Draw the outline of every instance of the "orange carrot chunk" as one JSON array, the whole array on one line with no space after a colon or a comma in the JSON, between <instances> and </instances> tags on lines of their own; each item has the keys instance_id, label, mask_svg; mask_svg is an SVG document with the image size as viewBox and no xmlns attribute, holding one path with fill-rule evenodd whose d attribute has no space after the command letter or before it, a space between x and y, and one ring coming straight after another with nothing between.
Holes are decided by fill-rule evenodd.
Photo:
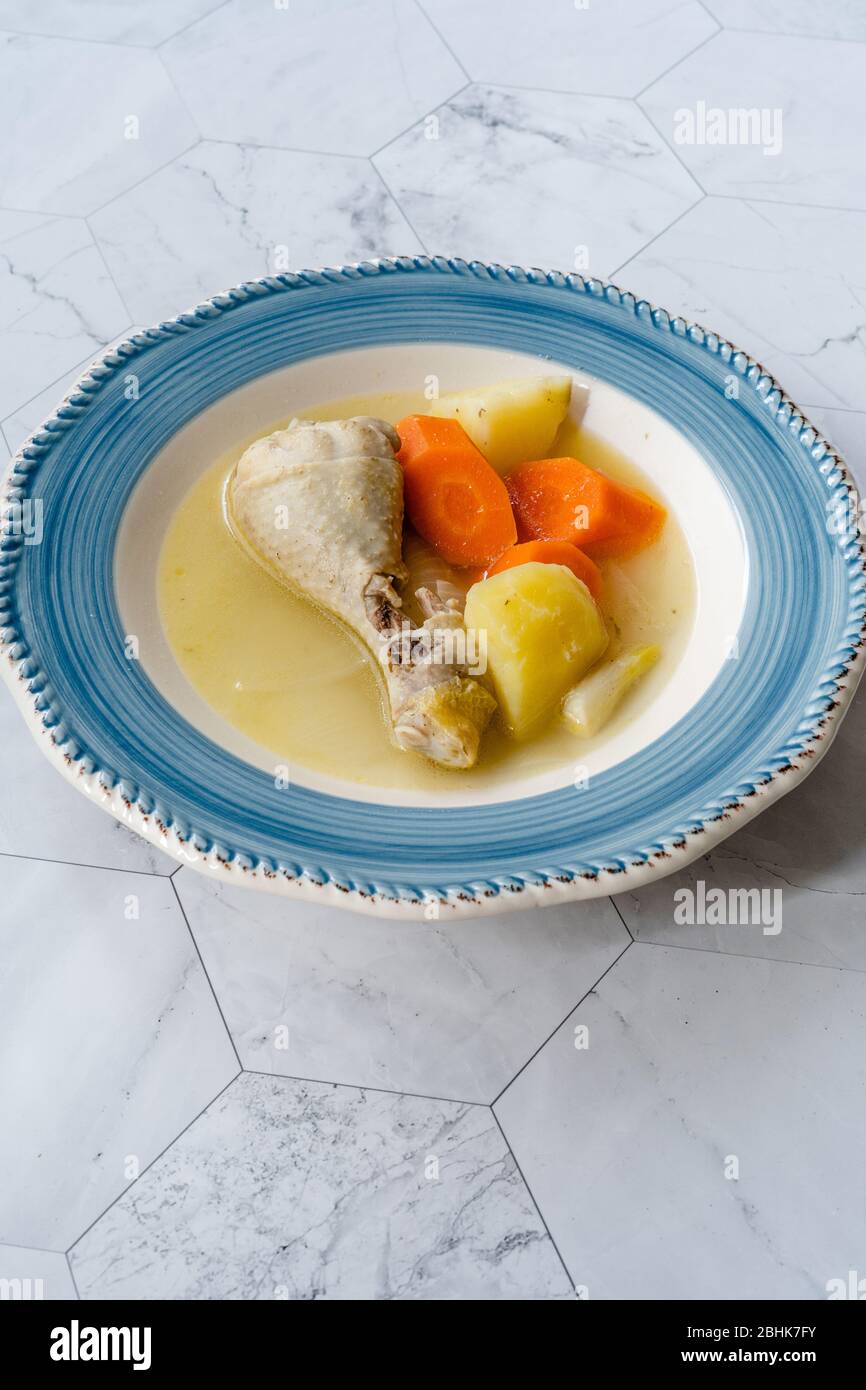
<instances>
[{"instance_id":1,"label":"orange carrot chunk","mask_svg":"<svg viewBox=\"0 0 866 1390\"><path fill-rule=\"evenodd\" d=\"M595 558L631 553L649 544L658 536L666 516L665 508L642 492L618 483L570 456L530 461L519 466L509 476L508 485L521 539L566 540Z\"/></svg>"},{"instance_id":2,"label":"orange carrot chunk","mask_svg":"<svg viewBox=\"0 0 866 1390\"><path fill-rule=\"evenodd\" d=\"M400 421L396 427L402 444L397 456L404 469L404 496L406 512L413 526L449 563L461 566L488 565L516 540L516 529L507 488L457 420L415 414Z\"/></svg>"},{"instance_id":3,"label":"orange carrot chunk","mask_svg":"<svg viewBox=\"0 0 866 1390\"><path fill-rule=\"evenodd\" d=\"M402 445L397 456L404 468L410 463L419 461L430 455L439 453L443 450L451 451L464 449L484 459L458 420L421 415L413 415L402 420L395 426Z\"/></svg>"},{"instance_id":4,"label":"orange carrot chunk","mask_svg":"<svg viewBox=\"0 0 866 1390\"><path fill-rule=\"evenodd\" d=\"M506 569L532 562L560 564L568 568L585 584L593 598L598 602L601 596L602 580L601 573L593 561L575 546L568 542L552 540L535 540L514 545L504 553L488 571L488 575L495 575Z\"/></svg>"},{"instance_id":5,"label":"orange carrot chunk","mask_svg":"<svg viewBox=\"0 0 866 1390\"><path fill-rule=\"evenodd\" d=\"M507 490L501 478L478 452L459 449L430 451L410 462L404 469L404 499L408 518L419 534L431 544L446 561L457 566L488 565L517 540L516 529Z\"/></svg>"}]
</instances>

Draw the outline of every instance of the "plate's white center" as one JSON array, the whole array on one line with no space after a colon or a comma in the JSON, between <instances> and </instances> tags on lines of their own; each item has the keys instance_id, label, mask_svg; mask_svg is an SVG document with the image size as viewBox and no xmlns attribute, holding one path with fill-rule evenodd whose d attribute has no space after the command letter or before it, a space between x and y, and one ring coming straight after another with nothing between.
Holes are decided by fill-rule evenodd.
<instances>
[{"instance_id":1,"label":"plate's white center","mask_svg":"<svg viewBox=\"0 0 866 1390\"><path fill-rule=\"evenodd\" d=\"M686 535L693 557L697 583L697 609L693 631L670 677L634 719L584 756L576 742L574 757L551 771L519 781L509 795L532 795L573 783L576 763L586 778L633 755L674 725L705 691L725 660L734 655L746 588L746 555L738 518L708 465L688 441L656 413L604 383L539 358L464 345L414 344L353 351L313 359L258 379L226 397L190 422L156 457L135 489L120 529L115 556L116 591L124 630L137 636L143 668L163 695L188 721L225 749L273 775L275 754L245 736L204 701L178 666L163 631L157 604L158 560L166 530L182 497L214 460L268 428L272 422L317 402L360 394L416 390L434 376L442 392L511 377L567 372L590 389L584 425L632 459L665 498ZM501 800L502 788L487 794L462 790L458 779L443 793L386 791L324 776L293 765L292 778L306 786L357 799L400 804Z\"/></svg>"}]
</instances>

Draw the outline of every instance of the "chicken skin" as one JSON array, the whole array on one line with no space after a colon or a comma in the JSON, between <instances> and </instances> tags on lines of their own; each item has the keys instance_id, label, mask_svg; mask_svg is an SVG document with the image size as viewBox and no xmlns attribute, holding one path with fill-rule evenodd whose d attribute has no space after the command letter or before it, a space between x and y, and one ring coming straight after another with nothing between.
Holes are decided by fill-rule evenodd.
<instances>
[{"instance_id":1,"label":"chicken skin","mask_svg":"<svg viewBox=\"0 0 866 1390\"><path fill-rule=\"evenodd\" d=\"M461 615L430 591L418 592L424 623L415 627L403 616L400 589L408 574L402 560L403 477L395 452L400 440L390 424L368 416L346 420L319 422L293 420L289 426L255 442L243 453L228 482L228 509L233 530L252 556L280 581L314 601L348 627L373 654L383 678L393 735L400 747L418 752L445 768L468 768L475 764L483 732L496 706L491 694L466 671Z\"/></svg>"}]
</instances>

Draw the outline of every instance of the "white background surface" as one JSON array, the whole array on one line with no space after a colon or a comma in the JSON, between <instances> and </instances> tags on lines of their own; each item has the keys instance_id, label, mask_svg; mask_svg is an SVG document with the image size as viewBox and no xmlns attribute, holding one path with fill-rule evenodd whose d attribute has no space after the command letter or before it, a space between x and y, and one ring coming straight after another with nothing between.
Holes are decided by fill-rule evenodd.
<instances>
[{"instance_id":1,"label":"white background surface","mask_svg":"<svg viewBox=\"0 0 866 1390\"><path fill-rule=\"evenodd\" d=\"M164 858L77 796L45 764L4 692L0 701L3 777L0 786L0 1276L41 1279L47 1295L145 1297L529 1297L826 1297L826 1281L866 1269L866 863L863 806L866 706L857 700L827 758L803 787L679 877L620 900L446 925L383 922L218 888ZM590 0L589 6L504 0L288 0L158 0L0 0L0 419L6 447L14 451L105 343L233 283L278 269L420 250L570 270L576 262L732 338L774 372L866 480L866 17L856 0ZM675 926L673 891L700 879L709 886L782 889L783 928L774 936L754 926ZM783 151L675 143L675 111L697 104L782 109Z\"/></svg>"}]
</instances>

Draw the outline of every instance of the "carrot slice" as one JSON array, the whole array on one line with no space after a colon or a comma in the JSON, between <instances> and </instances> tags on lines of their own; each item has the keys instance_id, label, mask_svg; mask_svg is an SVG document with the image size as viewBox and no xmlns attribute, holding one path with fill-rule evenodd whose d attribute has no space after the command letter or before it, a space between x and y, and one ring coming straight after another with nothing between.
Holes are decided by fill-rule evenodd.
<instances>
[{"instance_id":1,"label":"carrot slice","mask_svg":"<svg viewBox=\"0 0 866 1390\"><path fill-rule=\"evenodd\" d=\"M410 463L419 461L432 454L437 454L443 450L451 451L464 449L475 454L480 459L484 458L458 420L422 415L413 415L403 419L395 426L402 445L397 456L404 468Z\"/></svg>"},{"instance_id":2,"label":"carrot slice","mask_svg":"<svg viewBox=\"0 0 866 1390\"><path fill-rule=\"evenodd\" d=\"M517 540L516 527L507 490L502 479L476 450L428 450L404 467L404 498L407 515L413 526L449 563L460 566L487 565Z\"/></svg>"},{"instance_id":3,"label":"carrot slice","mask_svg":"<svg viewBox=\"0 0 866 1390\"><path fill-rule=\"evenodd\" d=\"M488 571L488 575L495 575L506 569L532 562L560 564L568 568L585 584L593 598L598 602L601 596L602 580L601 573L593 561L575 546L568 542L549 540L535 540L518 544L505 551Z\"/></svg>"},{"instance_id":4,"label":"carrot slice","mask_svg":"<svg viewBox=\"0 0 866 1390\"><path fill-rule=\"evenodd\" d=\"M516 540L516 528L506 487L457 420L415 414L400 421L396 427L402 444L397 456L404 469L404 497L407 515L415 529L451 564L465 566L489 564Z\"/></svg>"},{"instance_id":5,"label":"carrot slice","mask_svg":"<svg viewBox=\"0 0 866 1390\"><path fill-rule=\"evenodd\" d=\"M521 538L568 541L596 558L606 555L630 553L648 544L657 537L666 517L666 510L646 494L618 483L570 456L531 461L521 465L509 475L508 484Z\"/></svg>"}]
</instances>

